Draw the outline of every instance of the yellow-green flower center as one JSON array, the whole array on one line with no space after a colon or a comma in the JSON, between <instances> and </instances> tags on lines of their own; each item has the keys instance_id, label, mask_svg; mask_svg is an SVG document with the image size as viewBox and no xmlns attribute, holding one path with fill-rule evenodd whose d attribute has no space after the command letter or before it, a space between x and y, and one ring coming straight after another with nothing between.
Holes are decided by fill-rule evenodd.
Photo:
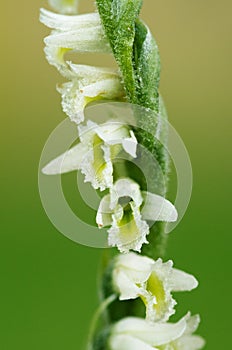
<instances>
[{"instance_id":1,"label":"yellow-green flower center","mask_svg":"<svg viewBox=\"0 0 232 350\"><path fill-rule=\"evenodd\" d=\"M155 272L152 272L147 282L146 287L147 292L152 296L150 297L154 297L156 301L153 306L155 312L157 317L162 317L163 312L166 308L165 292L164 288L163 283L158 277ZM140 296L143 301L146 306L148 302L148 301L146 297L144 296Z\"/></svg>"},{"instance_id":2,"label":"yellow-green flower center","mask_svg":"<svg viewBox=\"0 0 232 350\"><path fill-rule=\"evenodd\" d=\"M121 219L117 222L120 231L119 236L120 236L120 240L124 242L124 244L129 244L137 240L140 233L135 220L134 218L134 214L131 207L130 203L127 201L130 200L126 197L122 197L124 198L121 200L125 200L125 202L123 206L122 204L123 210L123 215Z\"/></svg>"},{"instance_id":3,"label":"yellow-green flower center","mask_svg":"<svg viewBox=\"0 0 232 350\"><path fill-rule=\"evenodd\" d=\"M104 179L103 172L105 169L107 165L104 158L104 152L102 148L103 142L101 138L97 135L94 136L93 145L93 167L95 171L95 175L96 177L99 181L103 181Z\"/></svg>"}]
</instances>

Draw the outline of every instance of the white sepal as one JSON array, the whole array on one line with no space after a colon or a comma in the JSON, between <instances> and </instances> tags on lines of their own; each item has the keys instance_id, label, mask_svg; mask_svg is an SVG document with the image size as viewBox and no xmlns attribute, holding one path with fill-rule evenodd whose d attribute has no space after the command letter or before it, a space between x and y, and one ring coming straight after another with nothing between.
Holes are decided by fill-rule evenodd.
<instances>
[{"instance_id":1,"label":"white sepal","mask_svg":"<svg viewBox=\"0 0 232 350\"><path fill-rule=\"evenodd\" d=\"M142 210L142 215L146 220L157 221L175 222L177 220L178 216L177 211L173 204L169 201L163 197L152 193L147 192L143 192L144 200L144 206Z\"/></svg>"},{"instance_id":2,"label":"white sepal","mask_svg":"<svg viewBox=\"0 0 232 350\"><path fill-rule=\"evenodd\" d=\"M177 269L173 269L171 278L172 280L171 282L173 286L172 289L174 291L190 291L198 287L198 282L194 276L192 275Z\"/></svg>"},{"instance_id":3,"label":"white sepal","mask_svg":"<svg viewBox=\"0 0 232 350\"><path fill-rule=\"evenodd\" d=\"M82 158L83 160L84 155L88 152L88 148L85 144L81 143L78 144L71 149L66 152L53 160L45 166L42 170L43 173L47 175L53 175L65 173L77 170L81 168Z\"/></svg>"},{"instance_id":4,"label":"white sepal","mask_svg":"<svg viewBox=\"0 0 232 350\"><path fill-rule=\"evenodd\" d=\"M41 7L40 12L40 22L52 29L54 29L58 31L66 31L78 29L77 30L93 27L94 28L98 26L99 28L101 21L100 23L100 19L99 14L95 13L91 13L78 15L74 16L69 16L55 13L47 10Z\"/></svg>"}]
</instances>

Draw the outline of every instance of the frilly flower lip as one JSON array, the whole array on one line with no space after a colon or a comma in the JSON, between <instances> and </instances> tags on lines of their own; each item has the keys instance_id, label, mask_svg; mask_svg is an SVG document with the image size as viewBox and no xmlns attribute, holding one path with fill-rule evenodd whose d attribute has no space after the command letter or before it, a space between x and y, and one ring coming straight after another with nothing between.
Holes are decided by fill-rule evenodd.
<instances>
[{"instance_id":1,"label":"frilly flower lip","mask_svg":"<svg viewBox=\"0 0 232 350\"><path fill-rule=\"evenodd\" d=\"M88 121L86 126L78 126L80 142L75 146L46 165L42 170L43 173L47 175L52 175L65 173L76 170L80 170L85 176L85 181L90 182L95 189L104 190L113 186L113 167L112 162L120 151L123 150L128 153L132 157L136 158L137 141L132 131L125 125L121 123L110 121L101 125L99 125L91 121Z\"/></svg>"},{"instance_id":2,"label":"frilly flower lip","mask_svg":"<svg viewBox=\"0 0 232 350\"><path fill-rule=\"evenodd\" d=\"M193 334L198 327L201 318L197 315L193 316L189 313L177 323L156 323L152 324L147 322L143 319L132 317L123 319L115 324L112 328L111 334L108 341L108 346L109 350L187 350L201 350L205 344L204 338Z\"/></svg>"},{"instance_id":3,"label":"frilly flower lip","mask_svg":"<svg viewBox=\"0 0 232 350\"><path fill-rule=\"evenodd\" d=\"M76 14L78 11L78 6L79 0L48 0L49 3L52 8L56 11L60 13L67 14Z\"/></svg>"},{"instance_id":4,"label":"frilly flower lip","mask_svg":"<svg viewBox=\"0 0 232 350\"><path fill-rule=\"evenodd\" d=\"M147 242L146 237L149 232L149 227L146 221L164 221L171 222L177 220L177 212L174 206L166 199L158 195L147 192L141 191L139 185L129 178L123 178L116 181L110 190L110 193L101 200L96 219L99 228L110 226L108 240L110 246L117 246L121 252L126 253L130 250L140 251L143 244Z\"/></svg>"},{"instance_id":5,"label":"frilly flower lip","mask_svg":"<svg viewBox=\"0 0 232 350\"><path fill-rule=\"evenodd\" d=\"M56 89L61 93L63 111L68 115L71 120L78 124L84 121L83 110L88 103L101 99L110 100L123 100L125 94L119 75L115 70L82 65L76 65L71 63L67 63L69 70L73 75L72 80L63 84Z\"/></svg>"},{"instance_id":6,"label":"frilly flower lip","mask_svg":"<svg viewBox=\"0 0 232 350\"><path fill-rule=\"evenodd\" d=\"M157 321L167 321L174 312L175 301L172 297L171 292L184 291L190 291L198 286L198 283L194 276L177 269L173 268L173 261L164 262L160 259L155 261L147 257L136 254L131 252L131 253L119 255L115 260L113 272L113 285L114 289L119 295L120 300L134 299L140 297L146 306L146 319L152 322Z\"/></svg>"}]
</instances>

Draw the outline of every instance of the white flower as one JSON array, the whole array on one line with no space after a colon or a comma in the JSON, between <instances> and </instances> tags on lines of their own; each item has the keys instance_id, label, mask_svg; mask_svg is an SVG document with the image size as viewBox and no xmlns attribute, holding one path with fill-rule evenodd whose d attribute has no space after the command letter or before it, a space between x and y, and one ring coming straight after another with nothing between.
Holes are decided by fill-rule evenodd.
<instances>
[{"instance_id":1,"label":"white flower","mask_svg":"<svg viewBox=\"0 0 232 350\"><path fill-rule=\"evenodd\" d=\"M57 90L61 93L63 110L70 118L70 119L78 124L83 121L84 117L82 112L87 104L98 99L105 99L112 100L123 99L125 93L118 73L111 69L94 67L81 65L76 65L69 63L70 71L75 77L69 82L62 84Z\"/></svg>"},{"instance_id":2,"label":"white flower","mask_svg":"<svg viewBox=\"0 0 232 350\"><path fill-rule=\"evenodd\" d=\"M53 30L51 34L44 39L46 45L45 52L48 62L56 67L63 76L67 78L73 78L73 74L64 58L65 54L70 51L75 52L101 52L99 53L111 52L110 46L104 34L104 31L101 24L99 15L95 13L86 14L74 16L59 15L41 8L40 17L40 21Z\"/></svg>"},{"instance_id":3,"label":"white flower","mask_svg":"<svg viewBox=\"0 0 232 350\"><path fill-rule=\"evenodd\" d=\"M51 35L45 38L45 51L46 57L49 63L57 68L62 75L70 81L61 85L58 89L62 97L62 106L64 111L70 118L70 119L78 124L83 121L83 110L87 103L100 99L117 100L123 100L125 93L119 72L112 69L73 64L65 59L65 54L72 52L111 52L110 46L104 34L98 13L93 13L75 16L67 16L54 13L41 8L40 21L53 30Z\"/></svg>"},{"instance_id":4,"label":"white flower","mask_svg":"<svg viewBox=\"0 0 232 350\"><path fill-rule=\"evenodd\" d=\"M106 226L110 226L108 240L110 246L117 246L120 251L126 253L130 250L140 251L143 243L147 243L146 237L149 232L149 227L146 220L154 220L171 222L177 220L177 212L174 206L166 199L158 195L147 192L140 191L140 188L138 184L129 178L124 178L116 181L112 188L110 190L110 194L104 196L100 203L96 219L99 228Z\"/></svg>"},{"instance_id":5,"label":"white flower","mask_svg":"<svg viewBox=\"0 0 232 350\"><path fill-rule=\"evenodd\" d=\"M50 0L48 1L51 7L58 12L66 14L75 14L77 13L77 9L79 1L80 0Z\"/></svg>"},{"instance_id":6,"label":"white flower","mask_svg":"<svg viewBox=\"0 0 232 350\"><path fill-rule=\"evenodd\" d=\"M155 261L147 257L132 253L118 255L115 261L113 272L113 286L115 291L119 293L120 300L134 299L140 297L146 306L146 318L150 321L167 321L174 312L175 301L172 297L171 292L184 291L190 291L198 286L197 280L191 275L177 269L173 268L173 262L169 261L165 263L160 259Z\"/></svg>"},{"instance_id":7,"label":"white flower","mask_svg":"<svg viewBox=\"0 0 232 350\"><path fill-rule=\"evenodd\" d=\"M50 162L50 163L43 168L43 173L49 175L60 174L76 170L80 170L85 176L85 182L91 182L95 189L105 190L113 185L113 167L112 162L120 151L123 149L131 156L135 158L136 156L137 141L132 131L127 128L129 127L117 122L109 122L99 125L91 121L87 121L87 126L79 126L80 143Z\"/></svg>"},{"instance_id":8,"label":"white flower","mask_svg":"<svg viewBox=\"0 0 232 350\"><path fill-rule=\"evenodd\" d=\"M108 341L108 346L109 350L187 350L201 350L205 343L204 338L192 334L197 329L200 319L198 315L191 317L189 313L177 323L174 324L170 323L157 323L151 324L142 319L132 317L123 319L115 324L112 328L111 334Z\"/></svg>"}]
</instances>

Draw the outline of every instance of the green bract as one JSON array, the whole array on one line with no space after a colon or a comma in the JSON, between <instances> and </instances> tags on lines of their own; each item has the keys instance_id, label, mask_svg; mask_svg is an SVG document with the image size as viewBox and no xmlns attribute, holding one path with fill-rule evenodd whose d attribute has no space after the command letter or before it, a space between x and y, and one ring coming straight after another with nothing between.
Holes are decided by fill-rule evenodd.
<instances>
[{"instance_id":1,"label":"green bract","mask_svg":"<svg viewBox=\"0 0 232 350\"><path fill-rule=\"evenodd\" d=\"M142 0L128 1L97 0L98 8L102 22L116 60L122 73L128 100L132 103L138 104L159 112L159 91L158 93L160 70L160 62L158 49L157 45L148 28L138 18L142 4Z\"/></svg>"}]
</instances>

